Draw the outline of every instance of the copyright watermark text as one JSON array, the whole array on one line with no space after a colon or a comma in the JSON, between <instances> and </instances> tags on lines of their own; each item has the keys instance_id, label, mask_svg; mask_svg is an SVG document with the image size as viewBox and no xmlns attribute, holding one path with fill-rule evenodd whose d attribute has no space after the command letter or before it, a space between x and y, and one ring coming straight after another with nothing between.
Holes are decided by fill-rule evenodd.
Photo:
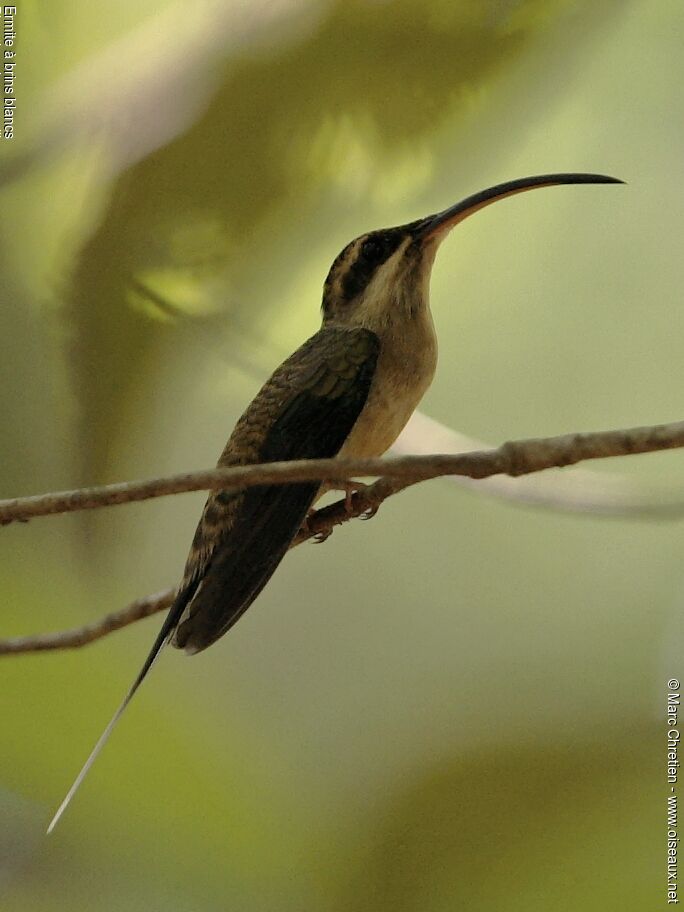
<instances>
[{"instance_id":1,"label":"copyright watermark text","mask_svg":"<svg viewBox=\"0 0 684 912\"><path fill-rule=\"evenodd\" d=\"M679 838L678 833L678 822L677 791L679 761L678 754L680 739L680 733L678 719L678 711L680 703L680 681L674 677L667 681L667 782L668 786L667 803L667 904L675 904L679 902L677 893L678 849Z\"/></svg>"}]
</instances>

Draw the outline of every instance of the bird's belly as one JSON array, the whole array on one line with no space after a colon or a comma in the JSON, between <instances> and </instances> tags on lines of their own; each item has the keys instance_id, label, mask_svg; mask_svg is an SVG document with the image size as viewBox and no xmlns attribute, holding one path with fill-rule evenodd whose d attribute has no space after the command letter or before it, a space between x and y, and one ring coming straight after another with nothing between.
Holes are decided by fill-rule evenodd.
<instances>
[{"instance_id":1,"label":"bird's belly","mask_svg":"<svg viewBox=\"0 0 684 912\"><path fill-rule=\"evenodd\" d=\"M418 364L403 363L398 370L394 364L387 366L380 363L378 372L372 384L366 404L339 453L339 457L356 458L377 457L386 452L393 444L407 423L432 381L436 364L436 346L434 352L430 351Z\"/></svg>"},{"instance_id":2,"label":"bird's belly","mask_svg":"<svg viewBox=\"0 0 684 912\"><path fill-rule=\"evenodd\" d=\"M369 401L339 453L341 457L353 457L360 458L380 456L390 448L408 421L416 406L420 397L416 398L415 402L407 402L397 403L378 396L374 401Z\"/></svg>"}]
</instances>

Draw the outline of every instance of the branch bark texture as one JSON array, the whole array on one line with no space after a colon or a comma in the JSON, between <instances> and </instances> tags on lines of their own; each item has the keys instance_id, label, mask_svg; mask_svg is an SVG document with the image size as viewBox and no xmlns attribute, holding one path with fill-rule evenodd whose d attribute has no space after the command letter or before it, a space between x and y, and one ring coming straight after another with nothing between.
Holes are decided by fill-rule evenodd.
<instances>
[{"instance_id":1,"label":"branch bark texture","mask_svg":"<svg viewBox=\"0 0 684 912\"><path fill-rule=\"evenodd\" d=\"M204 470L143 481L125 482L97 487L10 499L0 501L0 524L29 520L35 517L104 507L192 491L212 489L237 489L256 485L320 480L343 481L355 477L373 476L405 480L401 487L443 475L460 475L478 479L500 474L516 477L550 468L571 465L584 460L640 454L684 446L684 421L668 424L611 431L571 434L545 438L532 438L504 443L498 448L461 454L401 457L392 459L334 459L293 461Z\"/></svg>"},{"instance_id":2,"label":"branch bark texture","mask_svg":"<svg viewBox=\"0 0 684 912\"><path fill-rule=\"evenodd\" d=\"M351 496L316 511L293 542L292 547L312 538L324 539L335 526L357 517L372 514L385 499L418 482L445 475L458 475L478 479L502 474L515 477L588 460L639 454L684 447L684 421L660 425L590 433L580 433L508 442L497 448L456 454L356 460L337 459L297 461L205 470L144 481L130 482L0 501L0 526L41 516L98 508L202 489L237 489L261 484L290 483L315 480L341 482L360 477L378 477L376 482L359 490ZM176 594L173 588L134 601L123 609L82 627L58 632L0 640L0 655L80 647L138 620L168 608Z\"/></svg>"}]
</instances>

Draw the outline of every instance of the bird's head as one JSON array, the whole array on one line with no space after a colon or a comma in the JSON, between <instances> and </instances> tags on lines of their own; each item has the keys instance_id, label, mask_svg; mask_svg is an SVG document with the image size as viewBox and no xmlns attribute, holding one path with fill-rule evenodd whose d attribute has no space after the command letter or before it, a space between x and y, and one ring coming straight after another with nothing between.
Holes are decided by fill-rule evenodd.
<instances>
[{"instance_id":1,"label":"bird's head","mask_svg":"<svg viewBox=\"0 0 684 912\"><path fill-rule=\"evenodd\" d=\"M324 323L353 327L362 326L379 332L389 324L417 313L428 305L430 272L438 246L453 227L478 210L500 199L535 188L564 184L624 183L618 179L602 175L578 173L564 173L537 176L510 181L477 193L438 213L402 226L374 231L360 236L347 245L334 261L325 282L322 305Z\"/></svg>"}]
</instances>

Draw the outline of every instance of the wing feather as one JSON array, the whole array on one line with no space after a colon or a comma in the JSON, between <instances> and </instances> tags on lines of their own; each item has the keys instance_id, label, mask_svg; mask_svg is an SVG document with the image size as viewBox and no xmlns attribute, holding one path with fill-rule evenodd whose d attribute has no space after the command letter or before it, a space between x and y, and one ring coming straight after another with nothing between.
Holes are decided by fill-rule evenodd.
<instances>
[{"instance_id":1,"label":"wing feather","mask_svg":"<svg viewBox=\"0 0 684 912\"><path fill-rule=\"evenodd\" d=\"M288 550L318 492L320 482L258 486L241 492L219 491L209 497L193 543L178 601L187 601L172 643L191 652L198 652L213 643L233 625L255 599ZM334 457L339 451L366 403L378 356L379 342L374 333L364 329L349 330L327 327L318 332L275 372L239 421L218 464L225 465ZM194 586L196 591L184 599L184 592Z\"/></svg>"}]
</instances>

